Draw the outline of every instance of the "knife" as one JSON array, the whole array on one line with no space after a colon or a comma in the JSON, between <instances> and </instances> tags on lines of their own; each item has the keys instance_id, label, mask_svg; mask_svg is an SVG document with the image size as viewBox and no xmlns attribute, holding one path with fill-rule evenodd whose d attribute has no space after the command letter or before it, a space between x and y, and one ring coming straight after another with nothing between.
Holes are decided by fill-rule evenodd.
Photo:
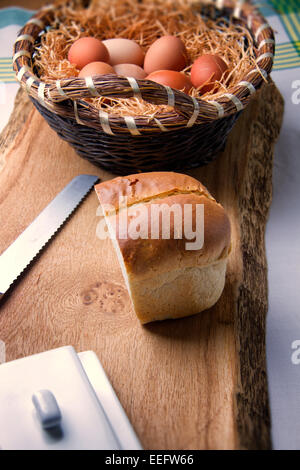
<instances>
[{"instance_id":1,"label":"knife","mask_svg":"<svg viewBox=\"0 0 300 470\"><path fill-rule=\"evenodd\" d=\"M4 251L0 257L0 299L5 294L12 284L46 244L64 223L94 186L98 180L98 176L88 175L79 175L72 180L50 203L10 246Z\"/></svg>"}]
</instances>

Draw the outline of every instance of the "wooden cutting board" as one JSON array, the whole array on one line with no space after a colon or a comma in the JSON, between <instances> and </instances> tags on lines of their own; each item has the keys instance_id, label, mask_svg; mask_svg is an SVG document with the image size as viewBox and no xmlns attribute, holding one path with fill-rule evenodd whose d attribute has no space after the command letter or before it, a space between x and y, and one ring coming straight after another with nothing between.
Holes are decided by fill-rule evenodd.
<instances>
[{"instance_id":1,"label":"wooden cutting board","mask_svg":"<svg viewBox=\"0 0 300 470\"><path fill-rule=\"evenodd\" d=\"M96 236L98 204L96 194L92 192L54 239L19 280L0 304L0 339L6 343L7 361L65 345L73 345L77 351L94 350L100 359L117 394L144 447L148 449L265 449L270 447L270 423L266 376L265 349L265 318L267 310L267 273L264 244L265 224L271 200L273 147L280 129L284 102L272 82L264 86L240 118L230 137L225 150L214 163L189 173L201 180L228 212L232 223L233 249L230 259L225 290L219 302L210 310L189 318L141 326L134 315L111 240L99 240ZM103 180L113 177L77 156L68 144L59 139L29 102L23 92L19 92L13 114L0 142L2 168L0 172L0 253L6 248L73 177L82 173L96 174Z\"/></svg>"}]
</instances>

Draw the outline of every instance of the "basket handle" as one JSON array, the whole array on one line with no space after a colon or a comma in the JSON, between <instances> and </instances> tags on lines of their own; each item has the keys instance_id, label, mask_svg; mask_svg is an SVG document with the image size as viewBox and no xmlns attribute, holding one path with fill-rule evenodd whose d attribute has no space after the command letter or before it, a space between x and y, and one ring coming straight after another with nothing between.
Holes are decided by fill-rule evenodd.
<instances>
[{"instance_id":1,"label":"basket handle","mask_svg":"<svg viewBox=\"0 0 300 470\"><path fill-rule=\"evenodd\" d=\"M133 97L140 98L148 102L159 105L167 105L173 108L183 117L188 120L192 118L196 119L200 113L205 114L210 114L212 119L216 113L216 108L207 101L196 99L182 92L149 80L137 80L131 77L118 77L114 75L103 75L93 77L65 79L46 85L47 89L47 95L52 103L59 103L67 99L76 100L84 98L98 97L117 98L129 98Z\"/></svg>"}]
</instances>

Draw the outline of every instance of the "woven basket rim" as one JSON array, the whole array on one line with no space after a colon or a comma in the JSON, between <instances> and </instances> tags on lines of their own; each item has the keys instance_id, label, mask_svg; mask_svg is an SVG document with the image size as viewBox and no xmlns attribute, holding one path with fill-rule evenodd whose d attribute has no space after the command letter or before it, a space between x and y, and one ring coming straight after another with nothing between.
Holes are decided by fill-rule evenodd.
<instances>
[{"instance_id":1,"label":"woven basket rim","mask_svg":"<svg viewBox=\"0 0 300 470\"><path fill-rule=\"evenodd\" d=\"M41 8L25 25L21 30L14 45L13 64L17 79L31 97L50 110L55 113L74 120L79 124L98 129L99 121L103 131L111 135L128 133L136 136L142 133L164 132L170 130L175 130L210 122L237 113L243 109L268 76L272 69L275 46L273 30L255 6L241 0L211 0L210 4L220 11L230 12L233 18L244 22L254 38L258 53L256 59L258 66L248 71L240 82L225 93L213 100L197 99L181 92L148 80L138 80L110 75L82 78L77 77L58 80L48 83L43 82L33 71L33 62L34 44L37 38L51 22L51 13L56 6L48 5ZM90 104L81 100L84 98L99 96L126 98L138 96L151 103L168 105L174 108L177 114L168 113L150 121L147 116L123 117L98 110ZM206 1L202 6L208 6Z\"/></svg>"}]
</instances>

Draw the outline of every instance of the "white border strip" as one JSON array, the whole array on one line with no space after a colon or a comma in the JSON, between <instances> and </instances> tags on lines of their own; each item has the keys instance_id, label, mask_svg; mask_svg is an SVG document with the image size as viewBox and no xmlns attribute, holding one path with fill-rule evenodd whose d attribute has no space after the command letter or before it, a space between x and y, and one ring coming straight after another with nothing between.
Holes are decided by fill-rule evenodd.
<instances>
[{"instance_id":1,"label":"white border strip","mask_svg":"<svg viewBox=\"0 0 300 470\"><path fill-rule=\"evenodd\" d=\"M77 101L75 100L73 101L74 105L74 111L76 122L80 125L85 125L80 119L78 113Z\"/></svg>"},{"instance_id":2,"label":"white border strip","mask_svg":"<svg viewBox=\"0 0 300 470\"><path fill-rule=\"evenodd\" d=\"M31 59L31 55L29 51L25 50L21 50L17 52L16 52L13 57L12 60L13 64L19 57L25 56L29 58L30 59Z\"/></svg>"},{"instance_id":3,"label":"white border strip","mask_svg":"<svg viewBox=\"0 0 300 470\"><path fill-rule=\"evenodd\" d=\"M33 24L39 27L41 28L39 29L44 29L45 27L44 23L40 20L36 18L31 18L26 24L26 25L31 24Z\"/></svg>"},{"instance_id":4,"label":"white border strip","mask_svg":"<svg viewBox=\"0 0 300 470\"><path fill-rule=\"evenodd\" d=\"M194 110L193 114L188 122L186 127L188 127L188 128L193 126L197 119L200 111L200 107L198 101L193 97L191 97L193 101L194 105Z\"/></svg>"},{"instance_id":5,"label":"white border strip","mask_svg":"<svg viewBox=\"0 0 300 470\"><path fill-rule=\"evenodd\" d=\"M252 27L253 16L251 14L248 18L247 22L247 26L250 31Z\"/></svg>"},{"instance_id":6,"label":"white border strip","mask_svg":"<svg viewBox=\"0 0 300 470\"><path fill-rule=\"evenodd\" d=\"M110 135L114 135L109 122L109 117L108 113L104 112L103 110L99 110L99 115L100 123L102 128L105 133Z\"/></svg>"},{"instance_id":7,"label":"white border strip","mask_svg":"<svg viewBox=\"0 0 300 470\"><path fill-rule=\"evenodd\" d=\"M222 105L218 102L213 100L209 101L206 102L209 103L216 107L218 111L218 117L220 118L224 117L224 109Z\"/></svg>"},{"instance_id":8,"label":"white border strip","mask_svg":"<svg viewBox=\"0 0 300 470\"><path fill-rule=\"evenodd\" d=\"M235 95L228 93L225 94L221 96L226 97L232 101L236 107L237 111L241 111L244 107L242 103Z\"/></svg>"},{"instance_id":9,"label":"white border strip","mask_svg":"<svg viewBox=\"0 0 300 470\"><path fill-rule=\"evenodd\" d=\"M35 80L35 78L31 76L31 77L28 78L25 83L26 87L26 90L28 94L30 91L30 89Z\"/></svg>"},{"instance_id":10,"label":"white border strip","mask_svg":"<svg viewBox=\"0 0 300 470\"><path fill-rule=\"evenodd\" d=\"M255 41L258 42L258 38L262 31L271 27L269 25L268 23L265 23L263 24L259 27L255 33Z\"/></svg>"},{"instance_id":11,"label":"white border strip","mask_svg":"<svg viewBox=\"0 0 300 470\"><path fill-rule=\"evenodd\" d=\"M34 37L31 35L27 34L24 34L20 35L15 41L15 45L18 42L25 40L27 40L31 42L33 44L35 41Z\"/></svg>"},{"instance_id":12,"label":"white border strip","mask_svg":"<svg viewBox=\"0 0 300 470\"><path fill-rule=\"evenodd\" d=\"M40 8L41 11L47 11L53 9L54 9L54 5L52 4L48 5L46 5Z\"/></svg>"},{"instance_id":13,"label":"white border strip","mask_svg":"<svg viewBox=\"0 0 300 470\"><path fill-rule=\"evenodd\" d=\"M45 105L45 96L44 96L46 84L42 82L41 81L38 87L38 98L41 104Z\"/></svg>"},{"instance_id":14,"label":"white border strip","mask_svg":"<svg viewBox=\"0 0 300 470\"><path fill-rule=\"evenodd\" d=\"M168 106L173 107L175 106L175 96L173 90L168 86L163 85L166 90L168 99Z\"/></svg>"},{"instance_id":15,"label":"white border strip","mask_svg":"<svg viewBox=\"0 0 300 470\"><path fill-rule=\"evenodd\" d=\"M56 80L56 87L60 95L65 97L68 98L67 94L65 93L61 87L60 80Z\"/></svg>"},{"instance_id":16,"label":"white border strip","mask_svg":"<svg viewBox=\"0 0 300 470\"><path fill-rule=\"evenodd\" d=\"M140 98L142 98L142 95L138 84L135 78L133 77L126 77L133 91L135 97Z\"/></svg>"},{"instance_id":17,"label":"white border strip","mask_svg":"<svg viewBox=\"0 0 300 470\"><path fill-rule=\"evenodd\" d=\"M245 2L245 0L242 0L238 1L236 5L233 13L233 17L236 18L240 18L241 14L241 10L243 5Z\"/></svg>"},{"instance_id":18,"label":"white border strip","mask_svg":"<svg viewBox=\"0 0 300 470\"><path fill-rule=\"evenodd\" d=\"M129 130L131 134L137 136L137 135L141 135L140 131L138 130L136 125L135 120L132 116L125 116L124 118L126 125Z\"/></svg>"},{"instance_id":19,"label":"white border strip","mask_svg":"<svg viewBox=\"0 0 300 470\"><path fill-rule=\"evenodd\" d=\"M168 129L156 118L154 118L154 120L160 129L164 132L168 132Z\"/></svg>"},{"instance_id":20,"label":"white border strip","mask_svg":"<svg viewBox=\"0 0 300 470\"><path fill-rule=\"evenodd\" d=\"M101 96L96 89L93 81L92 76L87 76L89 77L85 77L85 79L86 85L89 90L91 95L95 97L99 97Z\"/></svg>"},{"instance_id":21,"label":"white border strip","mask_svg":"<svg viewBox=\"0 0 300 470\"><path fill-rule=\"evenodd\" d=\"M261 73L261 76L262 74L264 78L267 79L268 75L266 71L264 69L260 68L256 68L252 70L246 75L249 75L255 73Z\"/></svg>"},{"instance_id":22,"label":"white border strip","mask_svg":"<svg viewBox=\"0 0 300 470\"><path fill-rule=\"evenodd\" d=\"M270 52L267 52L263 54L257 59L256 60L257 63L264 59L269 57L272 58L274 57L274 54Z\"/></svg>"},{"instance_id":23,"label":"white border strip","mask_svg":"<svg viewBox=\"0 0 300 470\"><path fill-rule=\"evenodd\" d=\"M26 72L31 72L30 66L29 68L27 65L25 65L21 67L16 76L17 79L20 83L23 77Z\"/></svg>"},{"instance_id":24,"label":"white border strip","mask_svg":"<svg viewBox=\"0 0 300 470\"><path fill-rule=\"evenodd\" d=\"M52 101L50 92L50 88L48 87L47 86L46 91L48 98L49 101Z\"/></svg>"},{"instance_id":25,"label":"white border strip","mask_svg":"<svg viewBox=\"0 0 300 470\"><path fill-rule=\"evenodd\" d=\"M242 86L247 87L251 95L255 93L256 91L256 90L252 83L251 83L247 81L242 81L237 84L240 86Z\"/></svg>"},{"instance_id":26,"label":"white border strip","mask_svg":"<svg viewBox=\"0 0 300 470\"><path fill-rule=\"evenodd\" d=\"M258 49L261 49L264 45L271 44L275 44L275 40L273 39L263 39L265 40L261 41L260 45L259 43Z\"/></svg>"}]
</instances>

